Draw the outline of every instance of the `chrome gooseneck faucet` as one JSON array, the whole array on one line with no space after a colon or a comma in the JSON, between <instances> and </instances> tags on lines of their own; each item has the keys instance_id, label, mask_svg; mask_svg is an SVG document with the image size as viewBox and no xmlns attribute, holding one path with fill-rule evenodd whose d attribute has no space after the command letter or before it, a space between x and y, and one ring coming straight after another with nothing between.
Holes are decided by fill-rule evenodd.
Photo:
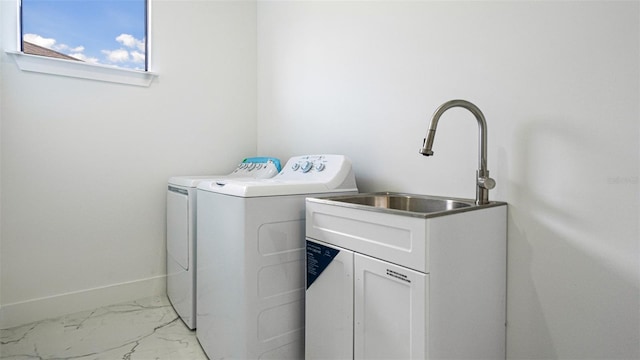
<instances>
[{"instance_id":1,"label":"chrome gooseneck faucet","mask_svg":"<svg viewBox=\"0 0 640 360\"><path fill-rule=\"evenodd\" d=\"M470 102L463 100L450 100L439 107L432 116L431 123L422 147L419 152L425 156L433 156L432 149L437 125L440 118L444 112L453 107L461 107L466 109L472 113L477 119L479 132L478 142L479 160L478 169L476 173L476 204L480 205L489 203L488 194L490 189L493 189L496 185L495 180L489 177L489 172L487 168L487 130L486 121L480 109Z\"/></svg>"}]
</instances>

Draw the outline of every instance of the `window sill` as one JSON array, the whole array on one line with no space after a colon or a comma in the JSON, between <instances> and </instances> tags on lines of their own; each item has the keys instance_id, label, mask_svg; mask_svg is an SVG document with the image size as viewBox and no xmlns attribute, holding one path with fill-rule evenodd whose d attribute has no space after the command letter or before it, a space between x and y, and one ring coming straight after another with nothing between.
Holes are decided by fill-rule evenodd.
<instances>
[{"instance_id":1,"label":"window sill","mask_svg":"<svg viewBox=\"0 0 640 360\"><path fill-rule=\"evenodd\" d=\"M73 61L26 54L21 52L13 51L6 51L6 53L14 57L19 68L23 71L36 72L78 78L146 87L150 86L151 82L159 75L153 73L119 68Z\"/></svg>"}]
</instances>

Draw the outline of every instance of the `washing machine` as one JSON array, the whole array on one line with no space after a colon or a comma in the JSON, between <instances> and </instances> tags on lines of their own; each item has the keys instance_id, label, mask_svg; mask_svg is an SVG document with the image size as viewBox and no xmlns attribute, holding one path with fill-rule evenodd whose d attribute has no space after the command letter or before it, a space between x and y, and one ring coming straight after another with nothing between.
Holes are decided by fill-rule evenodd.
<instances>
[{"instance_id":1,"label":"washing machine","mask_svg":"<svg viewBox=\"0 0 640 360\"><path fill-rule=\"evenodd\" d=\"M166 221L167 241L167 254L166 258L167 270L167 295L174 308L185 324L191 329L195 329L196 325L195 307L196 273L196 224L197 220L196 213L197 193L196 188L199 183L206 180L239 178L269 178L278 174L281 168L280 162L277 158L261 157L246 158L229 175L195 176L178 176L170 178L168 182L167 199L167 217Z\"/></svg>"},{"instance_id":2,"label":"washing machine","mask_svg":"<svg viewBox=\"0 0 640 360\"><path fill-rule=\"evenodd\" d=\"M270 179L243 181L231 179L203 182L198 185L197 294L197 338L209 359L304 359L305 225L305 198L358 193L350 160L343 155L309 155L292 157L278 175Z\"/></svg>"}]
</instances>

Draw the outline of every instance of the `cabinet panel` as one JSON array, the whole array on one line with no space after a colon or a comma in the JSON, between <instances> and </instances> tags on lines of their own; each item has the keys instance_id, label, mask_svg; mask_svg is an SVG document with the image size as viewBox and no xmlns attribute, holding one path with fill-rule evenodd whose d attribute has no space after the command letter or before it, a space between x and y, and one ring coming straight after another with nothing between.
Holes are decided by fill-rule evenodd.
<instances>
[{"instance_id":1,"label":"cabinet panel","mask_svg":"<svg viewBox=\"0 0 640 360\"><path fill-rule=\"evenodd\" d=\"M342 247L353 251L382 259L411 268L417 271L428 272L428 240L429 226L432 219L387 214L333 205L307 200L306 207L306 237L311 238Z\"/></svg>"},{"instance_id":2,"label":"cabinet panel","mask_svg":"<svg viewBox=\"0 0 640 360\"><path fill-rule=\"evenodd\" d=\"M355 314L354 359L425 359L427 354L427 300L428 278L426 274L421 273L386 262L356 253L354 257L355 277Z\"/></svg>"},{"instance_id":3,"label":"cabinet panel","mask_svg":"<svg viewBox=\"0 0 640 360\"><path fill-rule=\"evenodd\" d=\"M307 282L305 315L306 321L305 344L305 359L353 359L353 252L321 243L307 240Z\"/></svg>"}]
</instances>

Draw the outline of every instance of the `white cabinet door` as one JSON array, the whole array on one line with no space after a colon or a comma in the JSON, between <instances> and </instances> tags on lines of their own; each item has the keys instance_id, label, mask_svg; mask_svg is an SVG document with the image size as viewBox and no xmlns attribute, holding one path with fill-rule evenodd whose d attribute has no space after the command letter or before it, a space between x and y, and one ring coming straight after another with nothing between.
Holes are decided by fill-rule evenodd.
<instances>
[{"instance_id":1,"label":"white cabinet door","mask_svg":"<svg viewBox=\"0 0 640 360\"><path fill-rule=\"evenodd\" d=\"M354 257L355 275L355 314L354 359L425 359L427 354L427 305L428 278L426 274L418 272L386 262L356 253Z\"/></svg>"},{"instance_id":2,"label":"white cabinet door","mask_svg":"<svg viewBox=\"0 0 640 360\"><path fill-rule=\"evenodd\" d=\"M313 241L307 240L307 281L305 315L306 320L305 343L305 359L353 359L353 252L336 247Z\"/></svg>"}]
</instances>

